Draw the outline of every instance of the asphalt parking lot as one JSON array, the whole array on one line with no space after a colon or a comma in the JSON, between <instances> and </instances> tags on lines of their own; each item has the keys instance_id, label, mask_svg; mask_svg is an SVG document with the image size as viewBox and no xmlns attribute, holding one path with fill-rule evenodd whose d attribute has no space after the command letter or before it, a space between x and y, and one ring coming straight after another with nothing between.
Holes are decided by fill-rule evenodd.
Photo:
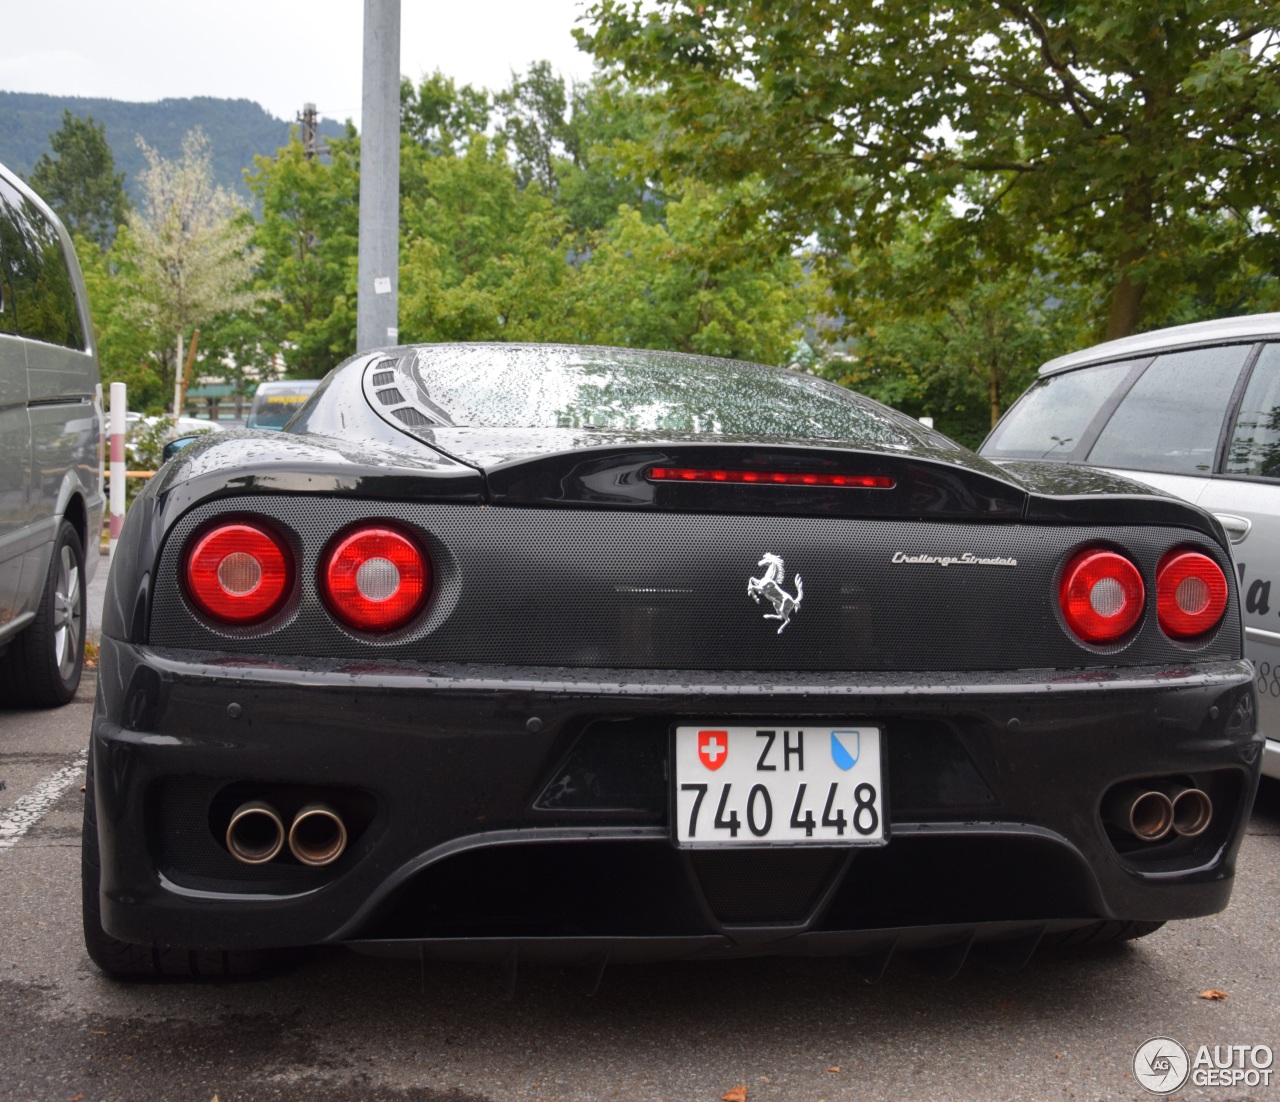
<instances>
[{"instance_id":1,"label":"asphalt parking lot","mask_svg":"<svg viewBox=\"0 0 1280 1102\"><path fill-rule=\"evenodd\" d=\"M341 949L317 953L268 978L223 985L119 985L91 966L80 943L78 870L83 750L89 725L94 678L88 676L74 704L45 713L0 712L0 1100L347 1100L598 1099L712 1102L741 1086L756 1100L1148 1098L1130 1076L1137 1045L1159 1034L1188 1045L1264 1044L1280 1049L1276 991L1280 975L1280 786L1265 786L1244 844L1234 900L1224 914L1167 927L1141 942L1106 950L1045 952L1012 976L971 964L952 982L939 982L908 959L895 959L879 984L868 987L840 960L774 960L611 968L594 998L582 995L577 975L552 968L526 970L510 1002L498 971L480 966L428 966L363 957ZM1280 1085L1183 1089L1178 1098L1280 1099ZM1227 993L1220 1001L1200 998L1210 988Z\"/></svg>"}]
</instances>

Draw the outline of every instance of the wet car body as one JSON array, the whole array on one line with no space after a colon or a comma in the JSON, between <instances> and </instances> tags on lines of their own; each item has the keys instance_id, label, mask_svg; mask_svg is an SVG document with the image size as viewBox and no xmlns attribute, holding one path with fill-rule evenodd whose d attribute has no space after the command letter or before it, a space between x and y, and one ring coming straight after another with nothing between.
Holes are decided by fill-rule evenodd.
<instances>
[{"instance_id":1,"label":"wet car body","mask_svg":"<svg viewBox=\"0 0 1280 1102\"><path fill-rule=\"evenodd\" d=\"M225 969L232 952L329 943L418 957L581 962L776 953L851 954L876 975L896 949L919 951L948 973L974 948L1011 963L1047 939L1122 935L1224 908L1261 753L1226 541L1217 522L1194 507L1094 471L996 468L903 416L816 380L727 361L615 350L512 346L425 346L360 356L335 370L285 432L199 440L160 472L132 507L109 580L91 754L93 814L86 831L86 929L95 960L117 974ZM325 565L351 532L386 525L422 547L431 565L430 596L409 622L381 636L339 623ZM183 576L202 538L230 521L272 530L295 560L282 607L248 628L219 624L200 611ZM1070 634L1057 603L1064 563L1094 547L1122 549L1154 595L1121 643L1095 647ZM1232 598L1215 629L1188 644L1164 636L1155 616L1156 571L1171 551L1190 546L1219 565ZM321 866L281 852L257 864L233 857L235 816L261 804L285 825L321 805L343 824L343 850ZM1145 842L1115 825L1115 792L1170 783L1211 800L1213 820L1194 834ZM786 781L807 727L810 768L859 746L879 754L873 798L843 792L844 812ZM721 734L748 780L713 809ZM695 780L713 793L699 820ZM653 395L694 387L663 406Z\"/></svg>"}]
</instances>

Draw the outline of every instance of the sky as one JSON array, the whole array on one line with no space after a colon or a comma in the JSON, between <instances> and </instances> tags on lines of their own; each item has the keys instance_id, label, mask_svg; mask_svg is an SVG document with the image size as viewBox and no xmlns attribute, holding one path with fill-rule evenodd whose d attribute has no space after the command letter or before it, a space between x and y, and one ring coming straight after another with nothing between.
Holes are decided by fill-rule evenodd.
<instances>
[{"instance_id":1,"label":"sky","mask_svg":"<svg viewBox=\"0 0 1280 1102\"><path fill-rule=\"evenodd\" d=\"M92 0L6 2L0 46L0 90L150 101L173 97L207 96L251 99L278 117L291 120L307 101L317 105L321 117L360 120L363 0ZM531 61L546 59L565 76L585 80L592 68L590 58L576 48L571 32L585 5L583 0L471 0L444 4L437 0L401 0L401 73L416 80L437 69L461 82L493 89L509 84L511 69L523 70Z\"/></svg>"}]
</instances>

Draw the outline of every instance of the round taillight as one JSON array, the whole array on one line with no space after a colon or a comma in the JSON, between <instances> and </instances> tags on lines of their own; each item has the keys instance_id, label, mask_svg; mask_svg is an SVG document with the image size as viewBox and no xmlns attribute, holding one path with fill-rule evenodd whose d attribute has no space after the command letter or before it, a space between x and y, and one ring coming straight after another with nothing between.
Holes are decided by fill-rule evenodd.
<instances>
[{"instance_id":1,"label":"round taillight","mask_svg":"<svg viewBox=\"0 0 1280 1102\"><path fill-rule=\"evenodd\" d=\"M269 531L249 523L228 523L212 528L198 537L190 547L186 559L187 591L194 604L210 618L230 624L252 624L268 618L282 605L290 592L292 579L292 555L282 541Z\"/></svg>"},{"instance_id":2,"label":"round taillight","mask_svg":"<svg viewBox=\"0 0 1280 1102\"><path fill-rule=\"evenodd\" d=\"M1171 552L1162 559L1157 571L1157 611L1160 624L1166 634L1174 638L1188 638L1202 635L1216 627L1222 619L1228 600L1228 585L1223 571L1210 557L1197 552L1185 550Z\"/></svg>"},{"instance_id":3,"label":"round taillight","mask_svg":"<svg viewBox=\"0 0 1280 1102\"><path fill-rule=\"evenodd\" d=\"M1060 585L1060 604L1065 621L1074 633L1087 642L1100 644L1114 642L1122 637L1136 624L1142 613L1144 589L1139 571L1127 558L1113 551L1094 549L1079 553L1066 565Z\"/></svg>"},{"instance_id":4,"label":"round taillight","mask_svg":"<svg viewBox=\"0 0 1280 1102\"><path fill-rule=\"evenodd\" d=\"M413 541L394 529L379 526L358 529L340 537L323 558L320 568L321 587L332 613L351 627L365 631L390 631L402 626L414 617L424 604L430 585L430 567L425 555Z\"/></svg>"}]
</instances>

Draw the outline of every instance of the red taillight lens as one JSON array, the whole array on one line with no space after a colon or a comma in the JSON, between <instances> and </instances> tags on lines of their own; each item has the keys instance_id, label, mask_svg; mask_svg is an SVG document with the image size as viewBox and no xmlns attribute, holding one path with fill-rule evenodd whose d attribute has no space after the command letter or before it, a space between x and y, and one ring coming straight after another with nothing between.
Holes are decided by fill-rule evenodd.
<instances>
[{"instance_id":1,"label":"red taillight lens","mask_svg":"<svg viewBox=\"0 0 1280 1102\"><path fill-rule=\"evenodd\" d=\"M1165 556L1157 569L1157 609L1160 625L1166 634L1174 638L1188 638L1201 635L1217 626L1227 608L1228 586L1224 572L1211 558L1195 551L1174 551Z\"/></svg>"},{"instance_id":2,"label":"red taillight lens","mask_svg":"<svg viewBox=\"0 0 1280 1102\"><path fill-rule=\"evenodd\" d=\"M896 480L887 476L839 474L820 472L793 472L655 467L648 469L647 479L657 482L705 482L762 485L790 485L882 489L892 489Z\"/></svg>"},{"instance_id":3,"label":"red taillight lens","mask_svg":"<svg viewBox=\"0 0 1280 1102\"><path fill-rule=\"evenodd\" d=\"M430 584L430 567L426 557L414 542L396 530L384 526L357 529L341 537L324 556L320 568L321 587L330 608L338 618L353 628L366 631L389 631L404 625L418 613L426 599Z\"/></svg>"},{"instance_id":4,"label":"red taillight lens","mask_svg":"<svg viewBox=\"0 0 1280 1102\"><path fill-rule=\"evenodd\" d=\"M232 523L217 526L201 535L189 549L186 560L186 578L188 594L197 607L210 618L230 624L251 624L267 618L283 604L291 588L292 574L292 555L282 541L265 529L246 523Z\"/></svg>"},{"instance_id":5,"label":"red taillight lens","mask_svg":"<svg viewBox=\"0 0 1280 1102\"><path fill-rule=\"evenodd\" d=\"M1060 603L1064 618L1073 632L1088 643L1113 643L1123 636L1136 624L1142 613L1144 589L1139 571L1128 559L1112 551L1093 549L1078 554L1066 565L1060 585Z\"/></svg>"}]
</instances>

